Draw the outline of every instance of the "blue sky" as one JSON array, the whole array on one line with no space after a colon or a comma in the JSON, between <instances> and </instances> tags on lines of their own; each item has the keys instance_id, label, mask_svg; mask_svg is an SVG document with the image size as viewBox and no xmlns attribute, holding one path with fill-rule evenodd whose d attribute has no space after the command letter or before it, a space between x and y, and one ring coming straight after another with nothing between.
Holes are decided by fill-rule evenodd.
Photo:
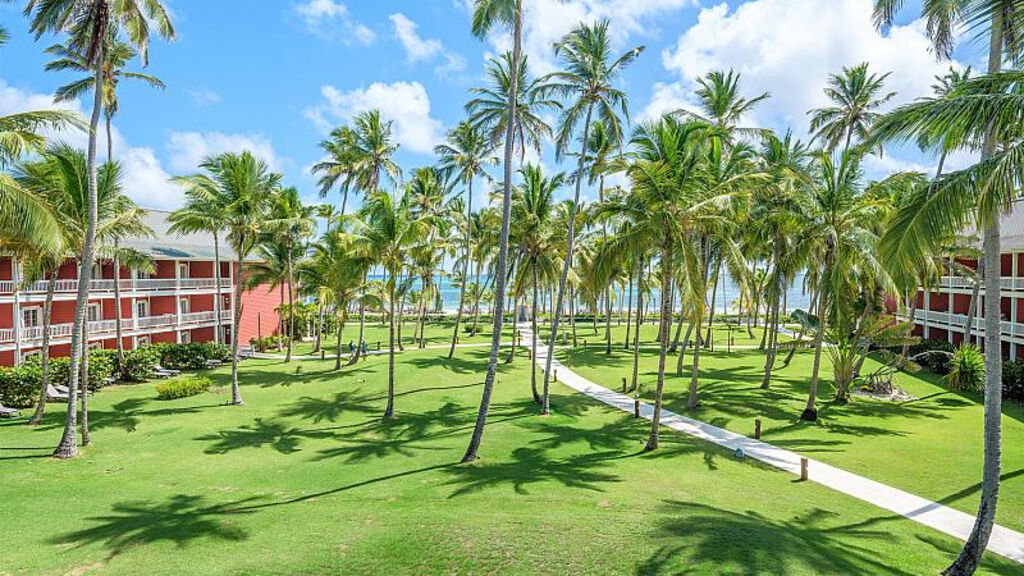
<instances>
[{"instance_id":1,"label":"blue sky","mask_svg":"<svg viewBox=\"0 0 1024 576\"><path fill-rule=\"evenodd\" d=\"M315 181L307 168L321 157L317 144L329 130L365 108L378 108L393 121L402 148L397 159L407 169L434 162L430 148L461 118L470 87L482 85L485 60L505 49L509 41L499 33L482 41L469 34L469 0L404 1L322 0L168 0L179 35L176 43L153 42L148 72L161 77L169 87L163 92L125 81L120 88L121 114L116 123L115 154L127 169L129 191L144 207L173 208L180 204L180 192L166 182L167 176L190 172L207 153L248 148L262 155L309 199L316 197ZM870 23L871 0L758 0L717 4L698 0L527 0L525 47L537 69L543 72L558 66L549 46L577 22L609 17L617 51L644 44L647 52L622 76L634 121L693 104L694 79L712 69L734 68L742 73L748 96L769 91L773 96L749 119L749 123L804 134L807 108L823 104L821 93L828 73L867 60L878 72L893 72L889 87L900 92L897 103L926 93L934 75L951 65L932 58L912 0L893 29L878 34ZM19 9L24 2L0 3L0 20L12 33L12 42L0 51L0 113L53 106L49 95L70 76L43 72L52 38L32 39ZM890 150L883 158L870 161L869 172L876 177L897 169L927 169L933 160L913 150ZM953 65L977 64L977 46L966 40ZM548 169L559 169L549 152L540 160ZM953 168L970 160L968 153L952 158ZM63 134L59 137L83 144L82 134ZM84 111L84 102L71 107Z\"/></svg>"}]
</instances>

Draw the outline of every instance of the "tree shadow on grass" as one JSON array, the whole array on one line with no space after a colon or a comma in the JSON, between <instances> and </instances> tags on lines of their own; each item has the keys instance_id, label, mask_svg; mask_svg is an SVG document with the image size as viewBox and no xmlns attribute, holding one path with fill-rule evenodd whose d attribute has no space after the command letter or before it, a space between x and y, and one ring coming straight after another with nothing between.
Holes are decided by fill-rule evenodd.
<instances>
[{"instance_id":1,"label":"tree shadow on grass","mask_svg":"<svg viewBox=\"0 0 1024 576\"><path fill-rule=\"evenodd\" d=\"M253 424L247 425L234 429L220 430L215 433L195 438L198 441L213 442L203 451L208 454L226 454L233 451L246 448L261 448L267 445L283 455L292 454L301 450L299 446L304 439L317 438L328 438L334 435L330 429L312 430L306 430L289 426L283 423L256 418Z\"/></svg>"},{"instance_id":2,"label":"tree shadow on grass","mask_svg":"<svg viewBox=\"0 0 1024 576\"><path fill-rule=\"evenodd\" d=\"M318 424L324 421L335 422L342 414L351 413L365 414L378 412L379 408L375 405L371 406L370 403L380 398L363 394L359 389L338 392L330 399L317 398L304 396L278 412L281 417L299 417L305 420L310 420Z\"/></svg>"},{"instance_id":3,"label":"tree shadow on grass","mask_svg":"<svg viewBox=\"0 0 1024 576\"><path fill-rule=\"evenodd\" d=\"M225 515L243 513L238 508L256 499L254 498L228 503L208 504L202 496L178 494L161 503L130 501L114 504L108 515L89 518L93 526L59 535L52 539L50 543L78 547L95 544L99 544L110 550L112 556L132 546L149 544L163 541L172 542L181 548L193 540L206 539L239 542L248 538L248 532L226 521Z\"/></svg>"},{"instance_id":4,"label":"tree shadow on grass","mask_svg":"<svg viewBox=\"0 0 1024 576\"><path fill-rule=\"evenodd\" d=\"M667 542L636 568L636 573L645 575L677 573L712 568L723 573L759 576L770 574L786 575L800 568L816 574L894 574L905 576L911 575L884 562L872 545L873 541L885 541L891 538L889 529L870 530L846 526L826 526L836 513L818 508L811 509L802 515L782 519L767 517L755 511L736 512L688 502L670 500L665 502L653 537Z\"/></svg>"},{"instance_id":5,"label":"tree shadow on grass","mask_svg":"<svg viewBox=\"0 0 1024 576\"><path fill-rule=\"evenodd\" d=\"M341 457L345 457L345 463L357 463L372 458L384 458L396 455L407 457L412 457L422 451L445 451L442 447L424 445L415 439L401 438L388 439L376 438L350 438L343 440L345 445L333 448L321 450L314 459L318 461Z\"/></svg>"},{"instance_id":6,"label":"tree shadow on grass","mask_svg":"<svg viewBox=\"0 0 1024 576\"><path fill-rule=\"evenodd\" d=\"M569 488L602 491L600 484L621 481L619 476L602 470L607 468L608 461L627 457L632 455L619 451L608 451L573 455L563 459L551 459L543 449L522 447L512 451L512 461L492 462L479 461L470 465L448 468L447 472L453 476L446 484L457 487L449 497L454 498L505 485L511 486L517 494L529 494L527 487L535 483L557 482Z\"/></svg>"}]
</instances>

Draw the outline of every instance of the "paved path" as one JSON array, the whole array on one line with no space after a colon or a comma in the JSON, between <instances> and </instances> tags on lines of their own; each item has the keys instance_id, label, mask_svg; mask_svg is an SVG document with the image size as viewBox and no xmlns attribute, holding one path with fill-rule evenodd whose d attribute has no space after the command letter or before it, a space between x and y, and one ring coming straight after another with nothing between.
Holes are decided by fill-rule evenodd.
<instances>
[{"instance_id":1,"label":"paved path","mask_svg":"<svg viewBox=\"0 0 1024 576\"><path fill-rule=\"evenodd\" d=\"M809 480L895 513L959 539L966 540L974 524L974 516L815 460L808 460ZM732 450L742 449L745 455L796 475L800 474L801 458L799 454L662 409L661 425ZM598 385L580 376L553 358L552 367L557 370L558 381L601 402L630 413L634 411L634 400L628 396ZM1024 563L1024 534L996 525L988 545L988 550L1020 563ZM639 415L649 420L653 417L653 406L642 402ZM539 347L536 361L542 367L547 355L546 347ZM524 340L530 337L529 326L521 327Z\"/></svg>"}]
</instances>

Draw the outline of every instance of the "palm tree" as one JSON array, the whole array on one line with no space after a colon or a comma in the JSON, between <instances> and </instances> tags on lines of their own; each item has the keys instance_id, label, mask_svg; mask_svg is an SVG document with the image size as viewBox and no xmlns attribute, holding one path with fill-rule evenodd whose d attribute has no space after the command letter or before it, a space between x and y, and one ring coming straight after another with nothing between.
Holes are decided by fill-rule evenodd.
<instances>
[{"instance_id":1,"label":"palm tree","mask_svg":"<svg viewBox=\"0 0 1024 576\"><path fill-rule=\"evenodd\" d=\"M447 142L436 147L434 151L439 157L439 168L445 176L452 177L466 186L465 199L464 248L460 280L459 301L448 358L453 358L461 321L463 315L465 294L472 248L472 232L473 180L477 177L489 178L484 167L497 164L497 157L493 155L494 147L480 130L467 121L463 121L454 129L449 132Z\"/></svg>"},{"instance_id":2,"label":"palm tree","mask_svg":"<svg viewBox=\"0 0 1024 576\"><path fill-rule=\"evenodd\" d=\"M79 268L76 310L72 333L68 412L63 436L54 454L57 458L70 458L78 455L75 431L77 417L75 405L77 401L81 359L84 351L82 338L91 269L94 258L97 221L97 187L98 175L96 158L99 117L104 103L104 52L109 39L124 31L140 54L144 66L148 61L148 47L151 29L155 27L159 35L167 39L173 39L175 32L167 11L159 0L148 0L144 3L103 0L54 0L45 2L30 0L26 7L26 14L30 16L30 28L38 40L44 33L69 34L68 48L84 55L87 63L94 67L94 91L87 156L87 169L89 176L89 219Z\"/></svg>"},{"instance_id":3,"label":"palm tree","mask_svg":"<svg viewBox=\"0 0 1024 576\"><path fill-rule=\"evenodd\" d=\"M565 176L561 172L547 179L539 166L528 164L520 171L523 181L514 195L512 209L513 223L510 237L523 263L518 267L515 285L517 298L521 296L528 286L532 290L531 319L532 324L531 347L531 358L535 360L537 356L537 318L539 314L538 289L540 279L548 280L554 278L557 270L556 237L554 224L555 215L554 193L564 184ZM536 381L536 361L531 361L531 387L534 403L542 405Z\"/></svg>"},{"instance_id":4,"label":"palm tree","mask_svg":"<svg viewBox=\"0 0 1024 576\"><path fill-rule=\"evenodd\" d=\"M43 312L44 324L42 348L43 372L36 412L31 422L38 423L44 412L49 380L49 323L57 270L66 259L80 257L88 223L88 186L85 154L64 144L49 147L40 160L19 164L15 177L23 188L44 198L57 214L61 227L61 251L41 254L35 261L35 276L47 279L47 294ZM98 254L108 255L114 250L124 251L129 260L141 260L138 254L114 247L118 239L129 237L144 237L153 233L142 221L144 212L123 192L120 167L113 162L101 165L98 181L97 230ZM88 443L87 420L83 417L83 445Z\"/></svg>"},{"instance_id":5,"label":"palm tree","mask_svg":"<svg viewBox=\"0 0 1024 576\"><path fill-rule=\"evenodd\" d=\"M834 151L842 141L844 152L849 149L854 135L862 142L867 139L872 125L881 114L876 111L895 96L895 92L882 93L884 83L890 74L877 75L869 72L867 62L854 67L843 67L842 74L831 74L825 92L826 96L832 101L832 106L815 109L809 112L811 119L810 126L816 140L821 141L828 151Z\"/></svg>"},{"instance_id":6,"label":"palm tree","mask_svg":"<svg viewBox=\"0 0 1024 576\"><path fill-rule=\"evenodd\" d=\"M278 190L271 201L269 220L265 222L266 232L281 244L285 257L285 281L288 293L287 348L285 363L290 362L295 331L294 305L295 301L295 261L302 258L306 251L305 241L314 233L315 222L313 218L315 207L302 205L297 188L288 187Z\"/></svg>"},{"instance_id":7,"label":"palm tree","mask_svg":"<svg viewBox=\"0 0 1024 576\"><path fill-rule=\"evenodd\" d=\"M503 171L502 213L497 263L494 273L495 298L492 306L493 326L490 352L481 400L473 433L462 462L469 462L476 459L485 426L495 379L502 334L505 293L505 278L507 269L512 183L512 162L518 119L519 74L510 75L507 93L507 111L503 116L506 120L504 146ZM500 24L511 28L513 49L509 70L519 70L521 66L523 0L474 0L472 31L474 35L481 38L487 35L493 27Z\"/></svg>"},{"instance_id":8,"label":"palm tree","mask_svg":"<svg viewBox=\"0 0 1024 576\"><path fill-rule=\"evenodd\" d=\"M160 79L152 75L124 70L127 63L138 56L137 51L129 44L110 37L104 49L103 76L103 99L105 126L107 145L107 162L112 161L113 154L112 127L112 120L119 110L119 100L117 94L118 85L122 79L130 79L142 81L154 88L163 90L166 86ZM48 48L46 52L55 55L56 59L48 63L45 68L48 71L71 71L84 73L85 76L57 89L54 95L55 102L75 101L83 94L93 89L96 80L92 73L92 65L85 56L62 44L57 44Z\"/></svg>"},{"instance_id":9,"label":"palm tree","mask_svg":"<svg viewBox=\"0 0 1024 576\"><path fill-rule=\"evenodd\" d=\"M617 140L600 119L591 123L591 131L587 147L588 181L589 186L598 185L598 201L602 203L605 199L605 179L607 175L616 171L621 167L621 163L615 161L614 154L621 146L621 132ZM603 290L603 295L605 310L605 328L606 354L611 354L611 322L612 310L611 275ZM602 221L602 242L608 242L607 221Z\"/></svg>"},{"instance_id":10,"label":"palm tree","mask_svg":"<svg viewBox=\"0 0 1024 576\"><path fill-rule=\"evenodd\" d=\"M533 78L529 71L528 56L521 55L515 84L517 92L516 96L515 125L513 133L514 145L518 146L521 163L525 162L525 154L528 147L540 154L543 143L554 137L551 128L544 119L545 115L559 109L561 104L551 97L552 89L548 76ZM492 145L496 147L503 139L509 125L509 109L508 104L512 85L513 54L506 52L499 58L492 58L487 65L487 74L491 82L491 88L473 88L470 92L475 95L465 106L471 124L486 133Z\"/></svg>"},{"instance_id":11,"label":"palm tree","mask_svg":"<svg viewBox=\"0 0 1024 576\"><path fill-rule=\"evenodd\" d=\"M222 288L220 242L225 214L225 206L219 202L225 199L217 193L217 184L209 175L195 175L173 178L174 182L185 188L186 204L171 214L168 219L171 224L170 233L189 233L208 232L212 234L214 243L214 273L216 293L215 314L216 327L214 336L216 344L223 342L223 329L221 295Z\"/></svg>"},{"instance_id":12,"label":"palm tree","mask_svg":"<svg viewBox=\"0 0 1024 576\"><path fill-rule=\"evenodd\" d=\"M360 113L353 120L352 127L342 126L333 131L327 140L321 141L320 146L329 157L312 167L313 174L322 174L319 181L321 198L337 185L343 193L341 215L345 214L349 192L353 189L365 193L373 192L385 185L398 185L401 179L401 170L393 158L399 147L393 140L393 121L382 121L379 110L374 109Z\"/></svg>"},{"instance_id":13,"label":"palm tree","mask_svg":"<svg viewBox=\"0 0 1024 576\"><path fill-rule=\"evenodd\" d=\"M398 278L408 251L423 236L425 223L413 216L408 192L396 201L387 193L378 191L368 195L360 211L360 218L356 220L354 233L358 236L357 243L361 253L383 266L387 274L386 284L388 297L389 315L388 400L384 415L385 421L394 418L395 383L394 365L395 347L396 291Z\"/></svg>"},{"instance_id":14,"label":"palm tree","mask_svg":"<svg viewBox=\"0 0 1024 576\"><path fill-rule=\"evenodd\" d=\"M985 327L986 341L985 450L981 501L973 529L959 556L943 574L958 576L973 574L987 545L995 519L1000 478L1001 410L1002 367L1000 329L1000 258L999 201L976 205L979 224L984 223L983 242L985 270ZM938 0L924 0L921 11L928 23L927 30L935 52L941 57L949 59L954 48L958 31L963 27L986 31L989 35L987 70L989 74L1000 71L1005 55L1017 60L1021 53L1020 38L1024 24L1018 4L1001 0L973 0L951 3ZM995 155L1000 142L997 131L1000 124L985 124L982 134L976 134L976 141L981 142L981 163ZM903 3L897 0L876 0L874 13L876 25L882 27L890 24ZM1007 190L985 191L988 199ZM940 129L950 126L948 122L937 121L935 126ZM964 119L962 112L957 117Z\"/></svg>"},{"instance_id":15,"label":"palm tree","mask_svg":"<svg viewBox=\"0 0 1024 576\"><path fill-rule=\"evenodd\" d=\"M223 209L222 225L227 232L227 238L234 250L237 263L237 274L234 299L234 315L231 334L232 354L232 405L243 405L238 379L238 329L243 311L242 294L246 284L246 269L244 265L252 251L258 244L269 214L271 201L281 179L280 175L270 171L266 162L246 151L241 153L224 153L206 158L200 165L213 185L192 188L200 202L208 202ZM193 182L199 176L189 176Z\"/></svg>"},{"instance_id":16,"label":"palm tree","mask_svg":"<svg viewBox=\"0 0 1024 576\"><path fill-rule=\"evenodd\" d=\"M542 413L549 414L548 393L551 368L565 294L567 280L573 257L576 226L576 214L579 205L592 117L596 113L614 141L621 140L622 128L619 113L628 121L627 96L614 85L620 73L643 52L644 47L634 47L610 63L611 40L608 34L608 20L602 20L593 25L582 25L567 34L555 47L555 54L563 59L564 69L553 73L554 90L562 96L574 99L561 113L555 150L561 155L567 151L577 128L582 129L581 147L575 179L575 190L568 221L567 253L561 274L552 324L544 375L544 401Z\"/></svg>"}]
</instances>

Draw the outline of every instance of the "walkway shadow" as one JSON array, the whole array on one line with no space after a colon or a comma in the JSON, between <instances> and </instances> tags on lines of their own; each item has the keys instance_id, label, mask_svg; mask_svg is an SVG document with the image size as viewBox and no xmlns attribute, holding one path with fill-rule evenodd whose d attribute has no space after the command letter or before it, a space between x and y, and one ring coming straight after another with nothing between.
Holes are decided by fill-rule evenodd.
<instances>
[{"instance_id":1,"label":"walkway shadow","mask_svg":"<svg viewBox=\"0 0 1024 576\"><path fill-rule=\"evenodd\" d=\"M95 526L62 534L51 539L52 544L80 547L93 544L99 544L110 550L112 556L131 546L166 541L182 547L194 540L205 539L239 542L248 538L248 532L227 522L226 515L243 513L237 509L251 502L256 498L221 504L207 504L203 496L178 494L161 503L131 501L114 504L109 515L88 518Z\"/></svg>"},{"instance_id":2,"label":"walkway shadow","mask_svg":"<svg viewBox=\"0 0 1024 576\"><path fill-rule=\"evenodd\" d=\"M570 488L601 491L600 484L621 481L617 475L602 471L608 461L631 456L621 451L608 451L573 455L563 460L551 459L543 449L521 447L513 451L511 462L479 463L446 469L454 477L446 483L457 487L449 497L454 498L509 484L517 494L529 494L527 487L532 484L554 481Z\"/></svg>"},{"instance_id":3,"label":"walkway shadow","mask_svg":"<svg viewBox=\"0 0 1024 576\"><path fill-rule=\"evenodd\" d=\"M871 542L891 539L888 529L868 530L843 527L828 527L827 522L838 514L816 507L801 516L783 519L770 518L753 511L741 513L683 501L670 500L665 503L653 537L669 541L637 567L636 575L673 574L712 568L720 573L753 576L776 574L783 576L793 572L798 567L815 574L881 574L912 575L880 560Z\"/></svg>"}]
</instances>

